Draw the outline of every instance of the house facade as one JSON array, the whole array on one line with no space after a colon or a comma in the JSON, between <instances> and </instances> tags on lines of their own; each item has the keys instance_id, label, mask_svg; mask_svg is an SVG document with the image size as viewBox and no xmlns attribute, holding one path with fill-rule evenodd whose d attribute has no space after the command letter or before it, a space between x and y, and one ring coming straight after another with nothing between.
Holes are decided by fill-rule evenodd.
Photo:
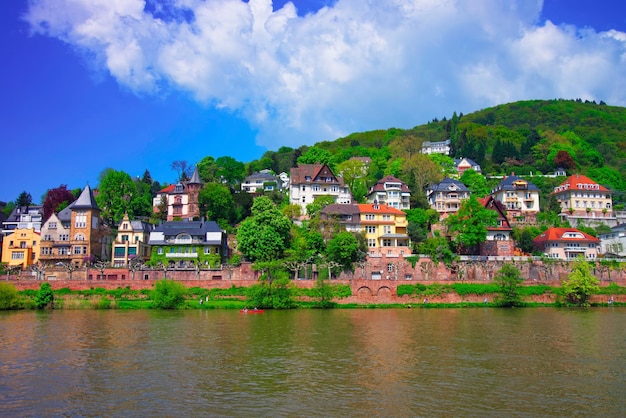
<instances>
[{"instance_id":1,"label":"house facade","mask_svg":"<svg viewBox=\"0 0 626 418\"><path fill-rule=\"evenodd\" d=\"M492 196L487 196L484 198L478 198L478 201L487 209L496 212L497 216L497 225L492 227L487 227L487 233L486 240L480 246L480 256L513 256L515 253L515 244L512 238L512 228L506 215L506 211L502 203L498 201Z\"/></svg>"},{"instance_id":2,"label":"house facade","mask_svg":"<svg viewBox=\"0 0 626 418\"><path fill-rule=\"evenodd\" d=\"M569 177L562 183L558 186L554 188L553 194L561 206L562 215L567 216L600 218L613 217L612 198L612 191L583 175L576 174Z\"/></svg>"},{"instance_id":3,"label":"house facade","mask_svg":"<svg viewBox=\"0 0 626 418\"><path fill-rule=\"evenodd\" d=\"M146 261L150 259L150 252L149 237L152 226L151 224L137 220L130 220L126 213L118 226L117 235L115 240L112 244L112 263L113 267L123 267L128 266L130 261L135 259L139 259Z\"/></svg>"},{"instance_id":4,"label":"house facade","mask_svg":"<svg viewBox=\"0 0 626 418\"><path fill-rule=\"evenodd\" d=\"M472 160L467 158L454 159L454 166L458 176L460 178L466 170L471 169L479 173L483 173L482 172L480 165Z\"/></svg>"},{"instance_id":5,"label":"house facade","mask_svg":"<svg viewBox=\"0 0 626 418\"><path fill-rule=\"evenodd\" d=\"M76 200L58 214L54 214L43 224L41 233L40 261L54 264L61 263L70 263L79 268L90 259L111 260L111 245L113 238L113 234L110 228L101 221L100 210L94 198L91 188L87 185Z\"/></svg>"},{"instance_id":6,"label":"house facade","mask_svg":"<svg viewBox=\"0 0 626 418\"><path fill-rule=\"evenodd\" d=\"M439 183L430 185L427 190L427 199L431 208L437 211L440 215L440 219L445 219L451 214L456 213L459 209L462 201L470 197L470 191L464 184L457 180L449 178L446 178Z\"/></svg>"},{"instance_id":7,"label":"house facade","mask_svg":"<svg viewBox=\"0 0 626 418\"><path fill-rule=\"evenodd\" d=\"M357 233L361 231L359 206L355 204L346 205L344 204L332 204L324 207L320 213L321 228L326 229L332 226L331 224L334 220L347 231Z\"/></svg>"},{"instance_id":8,"label":"house facade","mask_svg":"<svg viewBox=\"0 0 626 418\"><path fill-rule=\"evenodd\" d=\"M241 190L250 193L261 193L265 191L277 191L282 190L283 180L277 176L273 175L268 171L264 170L246 177L241 184Z\"/></svg>"},{"instance_id":9,"label":"house facade","mask_svg":"<svg viewBox=\"0 0 626 418\"><path fill-rule=\"evenodd\" d=\"M32 229L36 232L40 232L43 221L43 206L37 205L31 205L29 206L23 206L15 207L8 216L2 223L2 235L9 235L13 230L20 229Z\"/></svg>"},{"instance_id":10,"label":"house facade","mask_svg":"<svg viewBox=\"0 0 626 418\"><path fill-rule=\"evenodd\" d=\"M409 236L407 234L408 223L405 212L387 205L381 204L358 204L359 211L360 229L364 233L370 252L369 256L375 256L384 253L390 256L395 255L411 255Z\"/></svg>"},{"instance_id":11,"label":"house facade","mask_svg":"<svg viewBox=\"0 0 626 418\"><path fill-rule=\"evenodd\" d=\"M154 264L160 264L171 267L186 268L203 266L208 267L218 267L228 255L227 235L215 221L172 221L159 224L150 231L148 244L151 248L150 261Z\"/></svg>"},{"instance_id":12,"label":"house facade","mask_svg":"<svg viewBox=\"0 0 626 418\"><path fill-rule=\"evenodd\" d=\"M39 250L41 236L39 232L36 232L34 228L19 228L14 230L3 239L2 246L2 254L1 261L9 266L20 266L24 269L33 264L37 263L40 251Z\"/></svg>"},{"instance_id":13,"label":"house facade","mask_svg":"<svg viewBox=\"0 0 626 418\"><path fill-rule=\"evenodd\" d=\"M335 202L339 204L352 204L352 198L350 190L344 183L342 178L336 176L327 164L299 164L298 167L292 168L290 172L290 203L300 205L303 213L306 213L306 206L314 201L316 197L325 196L332 196Z\"/></svg>"},{"instance_id":14,"label":"house facade","mask_svg":"<svg viewBox=\"0 0 626 418\"><path fill-rule=\"evenodd\" d=\"M189 181L180 181L175 184L169 185L158 192L153 199L153 213L159 213L162 209L167 211L166 221L179 220L189 220L200 219L199 194L204 185L199 175L197 165Z\"/></svg>"},{"instance_id":15,"label":"house facade","mask_svg":"<svg viewBox=\"0 0 626 418\"><path fill-rule=\"evenodd\" d=\"M370 188L367 195L367 202L370 203L386 204L397 209L406 210L410 209L410 201L411 193L407 185L401 180L390 175L383 178Z\"/></svg>"},{"instance_id":16,"label":"house facade","mask_svg":"<svg viewBox=\"0 0 626 418\"><path fill-rule=\"evenodd\" d=\"M561 228L551 227L537 237L533 241L533 246L548 257L563 260L574 260L579 257L583 257L587 260L595 260L600 252L600 240L575 228Z\"/></svg>"},{"instance_id":17,"label":"house facade","mask_svg":"<svg viewBox=\"0 0 626 418\"><path fill-rule=\"evenodd\" d=\"M617 258L622 258L626 257L626 224L622 224L611 228L610 232L599 234L600 244L600 253L606 257Z\"/></svg>"},{"instance_id":18,"label":"house facade","mask_svg":"<svg viewBox=\"0 0 626 418\"><path fill-rule=\"evenodd\" d=\"M444 141L436 141L438 142L424 141L422 144L421 154L440 154L449 155L451 148L451 143L449 139Z\"/></svg>"},{"instance_id":19,"label":"house facade","mask_svg":"<svg viewBox=\"0 0 626 418\"><path fill-rule=\"evenodd\" d=\"M536 217L540 210L539 197L539 189L532 183L518 176L512 175L505 178L492 190L491 194L495 199L503 204L506 209L508 218L512 225L527 223L535 223Z\"/></svg>"}]
</instances>

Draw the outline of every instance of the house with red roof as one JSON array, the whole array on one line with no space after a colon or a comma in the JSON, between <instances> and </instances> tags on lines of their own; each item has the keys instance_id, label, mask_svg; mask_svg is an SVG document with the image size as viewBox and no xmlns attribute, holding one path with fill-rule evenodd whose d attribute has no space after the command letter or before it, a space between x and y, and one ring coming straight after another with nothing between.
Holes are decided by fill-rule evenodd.
<instances>
[{"instance_id":1,"label":"house with red roof","mask_svg":"<svg viewBox=\"0 0 626 418\"><path fill-rule=\"evenodd\" d=\"M562 183L553 190L552 195L554 195L561 206L561 211L564 216L568 216L592 218L608 218L613 217L612 200L612 191L601 185L584 175L576 174L569 177Z\"/></svg>"},{"instance_id":2,"label":"house with red roof","mask_svg":"<svg viewBox=\"0 0 626 418\"><path fill-rule=\"evenodd\" d=\"M595 260L599 254L600 248L600 240L575 228L561 228L551 227L533 240L533 246L548 257L563 260L574 260L579 257L583 257L588 260Z\"/></svg>"},{"instance_id":3,"label":"house with red roof","mask_svg":"<svg viewBox=\"0 0 626 418\"><path fill-rule=\"evenodd\" d=\"M167 211L166 221L181 220L197 220L201 218L199 203L199 194L204 186L204 182L200 178L197 167L196 167L190 180L186 181L180 181L175 184L170 185L160 190L153 199L153 212L157 213L163 210Z\"/></svg>"},{"instance_id":4,"label":"house with red roof","mask_svg":"<svg viewBox=\"0 0 626 418\"><path fill-rule=\"evenodd\" d=\"M327 164L299 164L297 167L291 168L290 173L291 184L290 185L290 203L300 205L303 213L306 213L306 206L314 201L318 196L332 196L337 204L352 204L352 196L348 186L344 184L343 178L336 176Z\"/></svg>"},{"instance_id":5,"label":"house with red roof","mask_svg":"<svg viewBox=\"0 0 626 418\"><path fill-rule=\"evenodd\" d=\"M385 204L398 209L406 210L410 209L410 202L411 192L407 185L401 180L393 176L389 175L380 180L370 188L366 197L368 203L374 203Z\"/></svg>"},{"instance_id":6,"label":"house with red roof","mask_svg":"<svg viewBox=\"0 0 626 418\"><path fill-rule=\"evenodd\" d=\"M492 227L487 227L487 233L486 240L480 246L480 256L513 256L515 247L512 237L512 228L507 217L506 210L503 204L492 196L489 195L485 197L476 199L487 209L497 213L497 225Z\"/></svg>"}]
</instances>

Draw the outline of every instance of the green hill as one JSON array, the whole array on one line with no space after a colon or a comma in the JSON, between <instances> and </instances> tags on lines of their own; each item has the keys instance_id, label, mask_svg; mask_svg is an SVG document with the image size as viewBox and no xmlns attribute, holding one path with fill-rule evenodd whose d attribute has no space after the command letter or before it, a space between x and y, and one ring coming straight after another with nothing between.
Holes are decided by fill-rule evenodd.
<instances>
[{"instance_id":1,"label":"green hill","mask_svg":"<svg viewBox=\"0 0 626 418\"><path fill-rule=\"evenodd\" d=\"M436 141L451 140L452 149L450 158L468 157L480 164L485 174L498 175L513 173L520 175L526 175L553 172L558 167L565 168L569 174L576 173L584 174L615 191L622 192L626 190L626 108L610 106L603 103L583 102L579 100L536 100L515 102L481 110L465 115L457 114L406 130L394 128L352 134L336 140L317 143L313 147L303 146L295 150L284 146L277 152L267 152L261 160L250 163L250 169L271 168L278 172L285 171L285 164L279 167L271 161L288 161L294 165L314 148L329 164L334 167L354 156L369 156L374 161L367 180L370 184L385 174L393 174L410 184L415 184L408 176L402 149L407 154L419 149L423 141ZM616 201L624 200L619 193ZM290 158L284 158L284 153L290 153ZM547 191L553 184L544 185Z\"/></svg>"}]
</instances>

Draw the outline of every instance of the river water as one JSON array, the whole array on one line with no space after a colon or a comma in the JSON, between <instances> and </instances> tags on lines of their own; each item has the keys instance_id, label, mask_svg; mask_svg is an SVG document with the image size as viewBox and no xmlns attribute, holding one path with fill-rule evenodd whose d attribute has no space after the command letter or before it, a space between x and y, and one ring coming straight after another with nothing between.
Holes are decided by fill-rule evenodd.
<instances>
[{"instance_id":1,"label":"river water","mask_svg":"<svg viewBox=\"0 0 626 418\"><path fill-rule=\"evenodd\" d=\"M382 309L270 311L253 315L230 311L94 311L0 312L0 416L107 416L318 417L507 416L626 416L626 308L570 309L542 308L512 309L475 308L457 309L413 309Z\"/></svg>"}]
</instances>

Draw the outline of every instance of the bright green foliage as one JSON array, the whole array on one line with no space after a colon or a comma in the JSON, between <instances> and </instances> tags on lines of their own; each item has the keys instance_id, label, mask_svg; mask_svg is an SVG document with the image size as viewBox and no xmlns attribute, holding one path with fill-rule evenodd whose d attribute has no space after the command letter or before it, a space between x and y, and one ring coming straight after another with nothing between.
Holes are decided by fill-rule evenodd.
<instances>
[{"instance_id":1,"label":"bright green foliage","mask_svg":"<svg viewBox=\"0 0 626 418\"><path fill-rule=\"evenodd\" d=\"M408 225L407 232L411 240L413 246L415 247L426 239L431 229L431 225L435 224L439 219L439 213L433 209L429 208L427 209L416 208L412 209L406 210Z\"/></svg>"},{"instance_id":2,"label":"bright green foliage","mask_svg":"<svg viewBox=\"0 0 626 418\"><path fill-rule=\"evenodd\" d=\"M339 263L344 271L348 271L352 270L352 264L358 260L359 256L359 243L355 236L349 232L345 231L337 234L327 243L326 251L327 259L334 262Z\"/></svg>"},{"instance_id":3,"label":"bright green foliage","mask_svg":"<svg viewBox=\"0 0 626 418\"><path fill-rule=\"evenodd\" d=\"M571 272L568 277L568 279L562 282L562 293L563 295L569 303L579 306L590 306L589 299L592 294L599 292L599 280L591 274L591 268L588 262L587 262L581 257L575 262Z\"/></svg>"},{"instance_id":4,"label":"bright green foliage","mask_svg":"<svg viewBox=\"0 0 626 418\"><path fill-rule=\"evenodd\" d=\"M280 211L268 197L261 196L255 199L251 210L253 214L242 222L239 228L237 235L238 249L249 261L264 261L275 260L281 258L290 241L290 235L291 221L285 216Z\"/></svg>"},{"instance_id":5,"label":"bright green foliage","mask_svg":"<svg viewBox=\"0 0 626 418\"><path fill-rule=\"evenodd\" d=\"M226 183L228 186L233 187L240 183L245 177L245 164L236 160L229 156L221 156L214 162L217 167L217 173L216 171L217 178Z\"/></svg>"},{"instance_id":6,"label":"bright green foliage","mask_svg":"<svg viewBox=\"0 0 626 418\"><path fill-rule=\"evenodd\" d=\"M128 173L111 169L106 169L101 174L96 201L102 212L102 218L112 225L117 225L121 220L126 212L132 220L136 216L147 216L152 212L151 207L150 190L145 183L138 181L136 185Z\"/></svg>"},{"instance_id":7,"label":"bright green foliage","mask_svg":"<svg viewBox=\"0 0 626 418\"><path fill-rule=\"evenodd\" d=\"M499 286L499 291L500 295L495 301L501 306L512 307L522 305L521 296L518 290L523 281L523 278L521 278L519 269L513 265L506 262L496 274L493 281Z\"/></svg>"},{"instance_id":8,"label":"bright green foliage","mask_svg":"<svg viewBox=\"0 0 626 418\"><path fill-rule=\"evenodd\" d=\"M20 299L17 290L13 285L6 283L0 283L0 310L9 310L18 309L20 304Z\"/></svg>"},{"instance_id":9,"label":"bright green foliage","mask_svg":"<svg viewBox=\"0 0 626 418\"><path fill-rule=\"evenodd\" d=\"M450 244L446 238L436 234L435 236L427 239L418 246L418 253L428 255L435 264L442 262L447 265L451 264L455 257L455 255L450 248Z\"/></svg>"},{"instance_id":10,"label":"bright green foliage","mask_svg":"<svg viewBox=\"0 0 626 418\"><path fill-rule=\"evenodd\" d=\"M220 226L225 225L232 225L237 221L236 216L235 203L229 188L223 185L216 183L209 183L200 191L199 195L200 213L209 220L217 222Z\"/></svg>"},{"instance_id":11,"label":"bright green foliage","mask_svg":"<svg viewBox=\"0 0 626 418\"><path fill-rule=\"evenodd\" d=\"M318 276L314 289L314 296L315 300L314 307L325 309L334 307L337 303L332 302L333 296L333 290L330 284L328 279L324 279L320 276Z\"/></svg>"},{"instance_id":12,"label":"bright green foliage","mask_svg":"<svg viewBox=\"0 0 626 418\"><path fill-rule=\"evenodd\" d=\"M183 307L185 303L186 288L177 281L163 279L156 281L154 290L151 292L152 304L151 306L156 309L179 309Z\"/></svg>"},{"instance_id":13,"label":"bright green foliage","mask_svg":"<svg viewBox=\"0 0 626 418\"><path fill-rule=\"evenodd\" d=\"M328 195L323 195L315 198L314 201L306 206L306 210L308 215L312 218L318 216L323 208L328 205L335 203L335 197Z\"/></svg>"},{"instance_id":14,"label":"bright green foliage","mask_svg":"<svg viewBox=\"0 0 626 418\"><path fill-rule=\"evenodd\" d=\"M487 227L495 226L497 221L497 215L495 211L486 209L473 194L470 198L463 201L457 213L448 217L446 221L447 226L450 233L453 237L453 241L460 250L467 251L471 253L476 253L475 247L485 241L487 233Z\"/></svg>"},{"instance_id":15,"label":"bright green foliage","mask_svg":"<svg viewBox=\"0 0 626 418\"><path fill-rule=\"evenodd\" d=\"M324 164L328 164L332 156L328 150L323 149L316 146L312 146L307 149L305 153L298 157L297 162L300 164L318 164L316 163Z\"/></svg>"},{"instance_id":16,"label":"bright green foliage","mask_svg":"<svg viewBox=\"0 0 626 418\"><path fill-rule=\"evenodd\" d=\"M35 305L37 309L52 309L54 301L54 295L51 286L48 282L45 282L40 285L40 288L37 292L35 296Z\"/></svg>"},{"instance_id":17,"label":"bright green foliage","mask_svg":"<svg viewBox=\"0 0 626 418\"><path fill-rule=\"evenodd\" d=\"M460 181L465 185L466 185L473 195L480 197L484 197L490 193L490 191L487 185L485 177L481 174L472 169L469 169L464 171L464 172L460 178Z\"/></svg>"},{"instance_id":18,"label":"bright green foliage","mask_svg":"<svg viewBox=\"0 0 626 418\"><path fill-rule=\"evenodd\" d=\"M246 292L246 299L249 307L253 308L274 309L289 309L294 307L295 303L293 299L293 292L288 274L285 271L275 270L273 272L264 274L261 276L259 284L249 287Z\"/></svg>"}]
</instances>

